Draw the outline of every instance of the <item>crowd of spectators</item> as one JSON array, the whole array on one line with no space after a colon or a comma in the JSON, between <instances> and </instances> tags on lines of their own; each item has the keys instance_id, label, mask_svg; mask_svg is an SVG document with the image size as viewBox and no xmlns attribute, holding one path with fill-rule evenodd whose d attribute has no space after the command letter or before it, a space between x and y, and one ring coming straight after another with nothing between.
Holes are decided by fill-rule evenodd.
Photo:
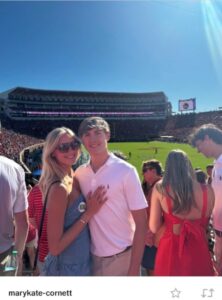
<instances>
[{"instance_id":1,"label":"crowd of spectators","mask_svg":"<svg viewBox=\"0 0 222 300\"><path fill-rule=\"evenodd\" d=\"M164 130L167 120L166 118L161 120L157 119L122 119L114 120L108 120L110 125L112 134L112 141L142 141L150 139L150 137L157 137L160 131L160 130ZM45 139L47 133L55 128L63 126L67 127L71 129L75 132L78 132L79 125L81 120L67 120L42 119L41 122L36 120L29 121L23 120L13 120L13 122L6 118L1 123L8 129L35 137L39 139ZM40 131L39 124L41 124L41 129Z\"/></svg>"},{"instance_id":2,"label":"crowd of spectators","mask_svg":"<svg viewBox=\"0 0 222 300\"><path fill-rule=\"evenodd\" d=\"M7 130L6 128L2 127L2 142L0 146L0 151L1 155L8 157L17 162L19 162L19 155L21 151L25 148L37 143L41 142L41 140L37 138L29 136L24 134L20 134L16 132L11 130Z\"/></svg>"},{"instance_id":3,"label":"crowd of spectators","mask_svg":"<svg viewBox=\"0 0 222 300\"><path fill-rule=\"evenodd\" d=\"M204 124L211 123L212 123L220 128L222 128L222 111L208 111L210 112L194 113L187 113L174 115L168 118L163 129L158 133L161 135L168 135L173 136L175 137L177 141L187 143L187 138L191 133L195 127L198 127Z\"/></svg>"}]
</instances>

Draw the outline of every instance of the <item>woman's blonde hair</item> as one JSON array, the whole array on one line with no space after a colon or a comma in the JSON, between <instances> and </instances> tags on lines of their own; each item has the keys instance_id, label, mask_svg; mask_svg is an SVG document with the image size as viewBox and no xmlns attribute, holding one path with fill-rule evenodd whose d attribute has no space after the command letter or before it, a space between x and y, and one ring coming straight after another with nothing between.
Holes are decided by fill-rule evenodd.
<instances>
[{"instance_id":1,"label":"woman's blonde hair","mask_svg":"<svg viewBox=\"0 0 222 300\"><path fill-rule=\"evenodd\" d=\"M193 181L195 181L195 175L194 170L190 161L186 153L181 150L172 150L168 155L166 160L165 171L161 185L167 196L171 198L173 202L173 213L185 213L189 212L192 206L196 206L193 189ZM174 196L168 194L168 187L170 187Z\"/></svg>"},{"instance_id":2,"label":"woman's blonde hair","mask_svg":"<svg viewBox=\"0 0 222 300\"><path fill-rule=\"evenodd\" d=\"M59 127L61 128L56 128L50 132L47 136L44 144L43 151L42 159L43 165L42 172L39 183L41 189L43 193L43 195L45 195L49 186L52 182L56 180L60 180L62 182L66 185L67 174L66 174L61 166L53 156L52 154L58 146L60 138L64 135L66 134L70 136L71 137L75 137L75 139L78 139L75 134L71 129L64 127Z\"/></svg>"}]
</instances>

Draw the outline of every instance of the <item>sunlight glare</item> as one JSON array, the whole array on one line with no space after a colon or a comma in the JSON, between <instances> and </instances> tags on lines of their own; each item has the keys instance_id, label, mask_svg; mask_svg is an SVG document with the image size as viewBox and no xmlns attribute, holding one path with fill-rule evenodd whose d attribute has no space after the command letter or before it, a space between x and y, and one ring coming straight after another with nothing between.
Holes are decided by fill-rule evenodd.
<instances>
[{"instance_id":1,"label":"sunlight glare","mask_svg":"<svg viewBox=\"0 0 222 300\"><path fill-rule=\"evenodd\" d=\"M222 18L221 11L219 11L219 7L217 5L216 1L212 0L202 0L201 2L204 21L204 25L207 38L214 66L220 81L221 81L222 84L222 74L221 70L222 60L222 49L221 45L222 37ZM221 4L220 9L222 8Z\"/></svg>"}]
</instances>

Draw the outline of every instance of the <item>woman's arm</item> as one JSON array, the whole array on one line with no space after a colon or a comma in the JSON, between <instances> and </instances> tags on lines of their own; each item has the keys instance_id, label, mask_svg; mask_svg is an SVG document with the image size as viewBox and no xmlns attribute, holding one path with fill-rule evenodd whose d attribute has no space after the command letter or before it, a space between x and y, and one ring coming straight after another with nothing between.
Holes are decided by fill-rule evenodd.
<instances>
[{"instance_id":1,"label":"woman's arm","mask_svg":"<svg viewBox=\"0 0 222 300\"><path fill-rule=\"evenodd\" d=\"M215 201L215 195L213 189L210 185L207 185L208 197L208 207L209 211L208 215L210 216L212 213L214 207Z\"/></svg>"},{"instance_id":2,"label":"woman's arm","mask_svg":"<svg viewBox=\"0 0 222 300\"><path fill-rule=\"evenodd\" d=\"M162 195L158 191L155 184L152 192L151 203L150 216L149 223L150 229L153 233L157 233L160 228L162 225L162 210L161 206L160 201Z\"/></svg>"},{"instance_id":3,"label":"woman's arm","mask_svg":"<svg viewBox=\"0 0 222 300\"><path fill-rule=\"evenodd\" d=\"M86 212L83 213L80 219L75 222L65 233L64 230L64 218L68 203L68 194L66 189L64 185L60 184L61 185L56 185L52 186L49 196L48 203L48 222L47 226L48 240L49 250L52 255L58 255L75 240L91 218L102 206L107 199L105 195L104 187L99 187L94 193L89 196Z\"/></svg>"}]
</instances>

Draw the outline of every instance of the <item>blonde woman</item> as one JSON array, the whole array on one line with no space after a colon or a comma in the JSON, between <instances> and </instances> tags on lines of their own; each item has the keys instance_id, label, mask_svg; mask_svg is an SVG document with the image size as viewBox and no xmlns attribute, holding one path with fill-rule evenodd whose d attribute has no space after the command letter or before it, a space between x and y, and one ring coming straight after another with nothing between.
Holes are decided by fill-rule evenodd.
<instances>
[{"instance_id":1,"label":"blonde woman","mask_svg":"<svg viewBox=\"0 0 222 300\"><path fill-rule=\"evenodd\" d=\"M80 154L80 142L76 135L69 128L61 127L53 130L49 133L44 144L43 155L43 167L39 185L45 198L48 193L47 200L48 221L47 228L49 251L43 269L43 275L50 276L77 276L90 275L90 240L88 226L88 222L93 215L100 209L106 200L104 187L99 187L95 192L88 195L86 203L83 196L75 179L75 175L72 169L72 165L76 162Z\"/></svg>"},{"instance_id":2,"label":"blonde woman","mask_svg":"<svg viewBox=\"0 0 222 300\"><path fill-rule=\"evenodd\" d=\"M174 150L169 153L166 162L164 177L154 187L151 200L150 228L153 233L157 232L163 221L165 224L165 231L163 236L160 240L155 261L154 274L158 276L209 276L214 274L213 270L213 266L208 246L206 234L206 230L208 223L214 204L214 194L212 188L208 185L202 185L197 182L193 168L186 154L180 150ZM164 217L164 222L162 218L162 214Z\"/></svg>"}]
</instances>

